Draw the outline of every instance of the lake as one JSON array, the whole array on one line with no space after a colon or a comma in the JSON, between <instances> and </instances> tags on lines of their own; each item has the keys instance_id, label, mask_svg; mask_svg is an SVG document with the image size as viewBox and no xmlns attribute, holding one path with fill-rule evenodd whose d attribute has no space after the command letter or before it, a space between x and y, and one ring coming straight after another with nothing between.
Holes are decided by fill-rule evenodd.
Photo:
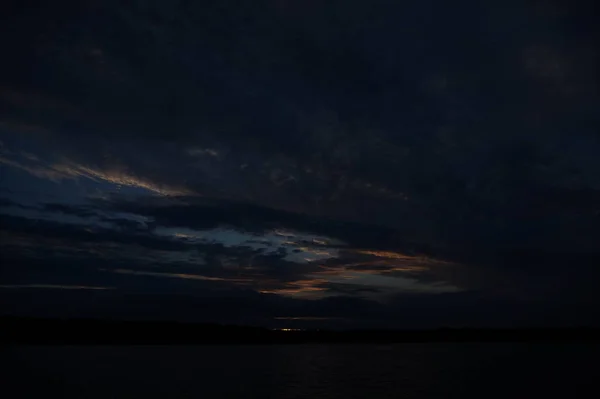
<instances>
[{"instance_id":1,"label":"lake","mask_svg":"<svg viewBox=\"0 0 600 399\"><path fill-rule=\"evenodd\" d=\"M600 397L598 388L600 344L500 343L496 344L440 343L433 344L353 345L309 345L137 346L4 347L0 361L4 392L15 392L6 397L141 398L332 398L455 398L564 397Z\"/></svg>"}]
</instances>

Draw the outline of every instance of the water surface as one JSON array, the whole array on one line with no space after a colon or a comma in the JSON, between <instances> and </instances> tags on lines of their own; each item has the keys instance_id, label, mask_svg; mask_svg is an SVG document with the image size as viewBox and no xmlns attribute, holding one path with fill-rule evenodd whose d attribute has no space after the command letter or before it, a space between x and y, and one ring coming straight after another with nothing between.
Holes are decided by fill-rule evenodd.
<instances>
[{"instance_id":1,"label":"water surface","mask_svg":"<svg viewBox=\"0 0 600 399\"><path fill-rule=\"evenodd\" d=\"M600 374L598 364L599 344L516 344L512 343L486 344L432 344L354 345L178 346L120 346L20 347L2 349L2 371L15 397L37 397L41 394L59 397L95 398L314 398L419 398L562 397L600 397L596 383Z\"/></svg>"}]
</instances>

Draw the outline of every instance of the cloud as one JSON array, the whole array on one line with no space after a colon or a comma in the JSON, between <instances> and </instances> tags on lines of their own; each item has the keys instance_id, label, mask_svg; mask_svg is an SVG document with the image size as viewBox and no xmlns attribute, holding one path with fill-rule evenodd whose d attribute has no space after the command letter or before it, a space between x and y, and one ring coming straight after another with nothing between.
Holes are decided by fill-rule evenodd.
<instances>
[{"instance_id":1,"label":"cloud","mask_svg":"<svg viewBox=\"0 0 600 399\"><path fill-rule=\"evenodd\" d=\"M38 284L23 284L21 285L0 285L0 288L9 289L24 289L31 288L52 289L81 290L107 290L114 289L114 287L107 287L87 286L65 285Z\"/></svg>"},{"instance_id":2,"label":"cloud","mask_svg":"<svg viewBox=\"0 0 600 399\"><path fill-rule=\"evenodd\" d=\"M402 292L438 293L478 290L509 298L542 298L550 295L567 300L593 300L594 295L588 283L595 273L591 267L594 257L575 253L561 255L536 252L481 254L468 258L461 252L441 252L398 240L397 231L375 226L350 224L322 218L309 218L290 213L236 203L188 198L152 197L135 202L117 197L105 199L94 198L81 205L44 203L21 210L19 216L3 215L3 246L6 256L42 259L51 253L58 261L75 262L109 270L133 270L132 275L177 278L216 283L277 295L317 299L330 296L351 295L381 300ZM578 267L568 270L562 265L575 261ZM569 286L557 285L557 281L570 281Z\"/></svg>"},{"instance_id":3,"label":"cloud","mask_svg":"<svg viewBox=\"0 0 600 399\"><path fill-rule=\"evenodd\" d=\"M51 168L47 168L36 166L31 166L23 164L17 161L12 160L4 157L0 157L0 163L2 163L25 171L36 177L56 181L68 177L61 172Z\"/></svg>"},{"instance_id":4,"label":"cloud","mask_svg":"<svg viewBox=\"0 0 600 399\"><path fill-rule=\"evenodd\" d=\"M363 6L316 4L236 8L213 4L119 4L109 1L98 6L78 5L73 13L59 12L49 4L15 10L8 35L0 35L6 61L0 65L0 151L3 251L15 262L22 258L35 276L44 262L68 264L64 276L79 268L132 270L134 274L103 273L114 278L215 287L264 292L272 301L311 297L314 303L343 296L388 298L407 291L437 296L473 290L516 299L549 298L595 302L592 284L600 237L598 202L600 187L597 59L595 26L584 6L532 6L525 3L506 12L490 5L439 5L432 15L428 6L375 1L366 14ZM26 271L10 270L3 273L25 279Z\"/></svg>"},{"instance_id":5,"label":"cloud","mask_svg":"<svg viewBox=\"0 0 600 399\"><path fill-rule=\"evenodd\" d=\"M103 180L119 186L127 186L131 187L142 188L161 195L191 195L193 193L184 189L179 189L164 187L149 180L132 175L117 168L111 169L104 171L95 169L81 165L68 165L60 164L58 165L53 165L52 168L67 177L75 178L82 177L88 178L94 180Z\"/></svg>"},{"instance_id":6,"label":"cloud","mask_svg":"<svg viewBox=\"0 0 600 399\"><path fill-rule=\"evenodd\" d=\"M347 248L347 244L340 238L324 234L318 230L313 232L298 230L293 224L268 230L260 227L253 231L239 230L233 219L213 220L218 227L203 229L164 227L163 223L169 224L168 219L156 218L161 208L155 209L158 213L124 213L122 208L114 217L104 203L91 203L87 205L43 204L29 217L3 215L3 247L7 255L43 259L49 251L53 252L54 262L80 262L116 273L142 276L165 277L226 283L233 286L244 287L265 293L319 298L340 293L327 285L348 279L347 284L358 286L381 285L381 282L363 280L363 276L405 272L413 276L435 264L414 256L402 255L398 252ZM392 263L396 261L418 263L418 267ZM190 214L200 210L191 206L183 206ZM62 215L77 218L68 223ZM127 263L136 265L136 269L127 268ZM403 284L397 284L396 289L403 290ZM223 222L230 224L227 228L221 227ZM362 292L357 286L354 293ZM404 289L409 289L409 285L404 284Z\"/></svg>"},{"instance_id":7,"label":"cloud","mask_svg":"<svg viewBox=\"0 0 600 399\"><path fill-rule=\"evenodd\" d=\"M126 274L147 276L158 277L173 278L194 280L209 281L214 281L218 282L223 281L227 281L235 283L245 283L249 281L248 279L237 279L233 278L231 279L216 277L205 276L194 274L177 273L155 272L143 271L139 271L124 269L115 269L111 272L122 274Z\"/></svg>"},{"instance_id":8,"label":"cloud","mask_svg":"<svg viewBox=\"0 0 600 399\"><path fill-rule=\"evenodd\" d=\"M299 280L288 282L284 287L271 289L262 289L260 293L270 293L274 294L287 295L295 297L302 297L310 299L321 299L327 288L321 285L327 283L327 280L321 279L308 279L306 280Z\"/></svg>"},{"instance_id":9,"label":"cloud","mask_svg":"<svg viewBox=\"0 0 600 399\"><path fill-rule=\"evenodd\" d=\"M104 170L91 167L66 161L52 164L45 164L38 159L35 155L28 156L29 165L4 157L0 157L0 162L5 164L25 171L36 177L57 182L64 179L71 179L76 180L82 178L91 180L95 182L105 182L113 184L119 187L123 186L127 187L140 188L159 195L170 196L174 196L193 195L194 193L188 189L171 187L157 183L145 178L136 176L118 167L110 167Z\"/></svg>"}]
</instances>

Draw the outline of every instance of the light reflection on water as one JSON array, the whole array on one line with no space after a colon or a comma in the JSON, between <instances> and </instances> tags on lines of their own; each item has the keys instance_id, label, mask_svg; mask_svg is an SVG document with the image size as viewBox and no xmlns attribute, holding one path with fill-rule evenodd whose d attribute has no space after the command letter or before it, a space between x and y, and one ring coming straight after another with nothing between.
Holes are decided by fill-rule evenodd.
<instances>
[{"instance_id":1,"label":"light reflection on water","mask_svg":"<svg viewBox=\"0 0 600 399\"><path fill-rule=\"evenodd\" d=\"M162 397L229 398L444 398L452 397L471 398L534 395L538 397L563 395L574 398L598 377L597 368L589 367L600 352L599 345L505 344L407 344L385 345L196 346L84 347L21 347L7 349L1 363L10 384L16 384L11 390L23 394L10 397L33 397L41 394L66 397L95 398L119 397L136 398Z\"/></svg>"}]
</instances>

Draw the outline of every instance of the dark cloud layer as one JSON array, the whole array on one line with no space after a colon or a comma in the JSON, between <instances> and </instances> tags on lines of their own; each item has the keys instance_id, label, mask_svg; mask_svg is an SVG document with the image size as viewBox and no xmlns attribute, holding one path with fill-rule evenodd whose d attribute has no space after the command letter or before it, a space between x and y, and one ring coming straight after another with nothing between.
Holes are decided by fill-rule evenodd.
<instances>
[{"instance_id":1,"label":"dark cloud layer","mask_svg":"<svg viewBox=\"0 0 600 399\"><path fill-rule=\"evenodd\" d=\"M192 299L210 292L215 311L235 320L248 296L293 315L321 317L318 305L331 310L327 317L362 319L361 306L380 306L388 324L401 309L415 322L442 321L442 314L427 307L457 301L456 308L471 309L454 319L484 323L486 310L506 311L497 319L510 324L510 311L526 305L565 324L560 309L587 309L599 302L594 288L600 256L600 163L598 54L599 40L591 2L439 2L258 1L251 4L216 1L97 1L52 3L31 0L3 4L0 34L4 62L0 63L0 203L3 294L16 299L23 290L38 290L41 299L65 287L111 287L96 295L176 295Z\"/></svg>"}]
</instances>

